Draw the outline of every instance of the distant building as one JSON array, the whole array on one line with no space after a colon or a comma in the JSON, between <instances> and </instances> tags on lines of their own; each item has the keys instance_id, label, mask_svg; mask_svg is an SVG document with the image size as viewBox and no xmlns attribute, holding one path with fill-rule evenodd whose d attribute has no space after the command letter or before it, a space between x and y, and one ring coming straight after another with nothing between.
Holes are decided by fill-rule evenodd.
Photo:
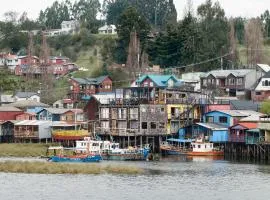
<instances>
[{"instance_id":1,"label":"distant building","mask_svg":"<svg viewBox=\"0 0 270 200\"><path fill-rule=\"evenodd\" d=\"M183 84L182 80L177 79L175 76L171 75L158 75L154 74L152 75L143 75L136 80L131 84L131 87L152 87L169 88L178 87L182 85Z\"/></svg>"},{"instance_id":2,"label":"distant building","mask_svg":"<svg viewBox=\"0 0 270 200\"><path fill-rule=\"evenodd\" d=\"M45 31L45 35L48 36L52 36L50 37L55 36L64 35L73 34L77 33L79 31L80 25L79 21L75 20L70 20L72 21L63 21L61 24L61 29L53 29Z\"/></svg>"},{"instance_id":3,"label":"distant building","mask_svg":"<svg viewBox=\"0 0 270 200\"><path fill-rule=\"evenodd\" d=\"M252 93L252 100L257 101L262 101L270 99L270 71L269 71L262 77L255 88L255 89Z\"/></svg>"},{"instance_id":4,"label":"distant building","mask_svg":"<svg viewBox=\"0 0 270 200\"><path fill-rule=\"evenodd\" d=\"M256 77L256 70L246 69L240 69L238 70L214 70L207 73L201 76L201 89L207 91L212 91L216 89L222 91L230 96L242 97L243 98L250 97L251 88L255 85L257 80Z\"/></svg>"},{"instance_id":5,"label":"distant building","mask_svg":"<svg viewBox=\"0 0 270 200\"><path fill-rule=\"evenodd\" d=\"M25 100L32 100L38 102L40 102L40 97L37 93L33 92L17 92L13 97L15 101L15 102Z\"/></svg>"},{"instance_id":6,"label":"distant building","mask_svg":"<svg viewBox=\"0 0 270 200\"><path fill-rule=\"evenodd\" d=\"M99 34L117 34L117 30L115 25L105 25L101 27L98 29Z\"/></svg>"},{"instance_id":7,"label":"distant building","mask_svg":"<svg viewBox=\"0 0 270 200\"><path fill-rule=\"evenodd\" d=\"M112 90L112 79L108 76L99 76L101 77L93 78L71 78L70 81L70 85L71 83L69 94L68 93L69 98L73 100L74 101L79 101L89 97L89 96L97 93L106 92L111 92Z\"/></svg>"}]
</instances>

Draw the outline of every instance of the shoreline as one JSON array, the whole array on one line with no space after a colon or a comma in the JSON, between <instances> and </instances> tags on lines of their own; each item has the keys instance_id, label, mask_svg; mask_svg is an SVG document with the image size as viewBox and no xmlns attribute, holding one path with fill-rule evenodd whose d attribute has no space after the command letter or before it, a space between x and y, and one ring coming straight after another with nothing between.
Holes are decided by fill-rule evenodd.
<instances>
[{"instance_id":1,"label":"shoreline","mask_svg":"<svg viewBox=\"0 0 270 200\"><path fill-rule=\"evenodd\" d=\"M9 173L14 173L37 174L92 174L115 174L132 175L143 174L144 170L138 167L130 166L125 166L114 164L99 165L99 163L55 163L51 162L31 161L4 161L0 163L0 172Z\"/></svg>"}]
</instances>

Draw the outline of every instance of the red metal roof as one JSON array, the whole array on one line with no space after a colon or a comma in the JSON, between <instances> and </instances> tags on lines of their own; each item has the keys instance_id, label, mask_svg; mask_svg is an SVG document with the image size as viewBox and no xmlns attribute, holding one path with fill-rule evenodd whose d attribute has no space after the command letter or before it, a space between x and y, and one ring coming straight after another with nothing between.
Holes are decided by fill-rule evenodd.
<instances>
[{"instance_id":1,"label":"red metal roof","mask_svg":"<svg viewBox=\"0 0 270 200\"><path fill-rule=\"evenodd\" d=\"M254 129L258 127L258 124L255 122L241 122L237 124L245 127L248 129Z\"/></svg>"}]
</instances>

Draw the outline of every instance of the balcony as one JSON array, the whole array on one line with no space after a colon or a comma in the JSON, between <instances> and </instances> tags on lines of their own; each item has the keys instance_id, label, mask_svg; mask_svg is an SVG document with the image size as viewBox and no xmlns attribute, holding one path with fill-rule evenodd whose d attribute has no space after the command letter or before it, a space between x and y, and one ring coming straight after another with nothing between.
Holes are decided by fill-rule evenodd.
<instances>
[{"instance_id":1,"label":"balcony","mask_svg":"<svg viewBox=\"0 0 270 200\"><path fill-rule=\"evenodd\" d=\"M240 143L245 143L245 136L243 135L230 135L228 139L229 142Z\"/></svg>"}]
</instances>

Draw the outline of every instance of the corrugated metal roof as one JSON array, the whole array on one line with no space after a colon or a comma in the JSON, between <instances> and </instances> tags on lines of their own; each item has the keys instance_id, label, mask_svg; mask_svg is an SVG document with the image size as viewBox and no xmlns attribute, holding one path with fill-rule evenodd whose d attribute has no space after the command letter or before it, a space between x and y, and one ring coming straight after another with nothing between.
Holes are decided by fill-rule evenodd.
<instances>
[{"instance_id":1,"label":"corrugated metal roof","mask_svg":"<svg viewBox=\"0 0 270 200\"><path fill-rule=\"evenodd\" d=\"M39 102L38 102L31 100L20 100L22 101L18 101L13 103L2 105L4 106L8 106L6 107L11 106L21 108L36 107L49 107L49 105Z\"/></svg>"},{"instance_id":2,"label":"corrugated metal roof","mask_svg":"<svg viewBox=\"0 0 270 200\"><path fill-rule=\"evenodd\" d=\"M257 64L257 66L261 68L264 72L266 72L270 71L270 66L266 64Z\"/></svg>"},{"instance_id":3,"label":"corrugated metal roof","mask_svg":"<svg viewBox=\"0 0 270 200\"><path fill-rule=\"evenodd\" d=\"M240 129L244 128L242 129L253 129L258 127L258 124L254 122L252 123L248 122L250 123L247 122L245 123L239 123L231 127L233 129ZM238 127L242 127L242 128L240 128Z\"/></svg>"},{"instance_id":4,"label":"corrugated metal roof","mask_svg":"<svg viewBox=\"0 0 270 200\"><path fill-rule=\"evenodd\" d=\"M101 77L93 78L71 78L80 84L87 85L97 85L101 83L108 77L110 76L99 76Z\"/></svg>"},{"instance_id":5,"label":"corrugated metal roof","mask_svg":"<svg viewBox=\"0 0 270 200\"><path fill-rule=\"evenodd\" d=\"M209 72L202 75L200 76L203 77L209 77L207 76L212 75L217 78L218 77L226 77L230 74L232 74L237 77L241 77L244 76L249 73L253 71L255 72L255 70L247 69L240 69L238 70L215 70L209 71Z\"/></svg>"},{"instance_id":6,"label":"corrugated metal roof","mask_svg":"<svg viewBox=\"0 0 270 200\"><path fill-rule=\"evenodd\" d=\"M217 110L213 111L210 112L213 112L218 111L216 112L221 112L234 117L245 117L253 115L261 116L264 114L251 110Z\"/></svg>"},{"instance_id":7,"label":"corrugated metal roof","mask_svg":"<svg viewBox=\"0 0 270 200\"><path fill-rule=\"evenodd\" d=\"M1 106L0 108L0 112L16 112L23 111L13 106ZM9 105L8 103L7 105Z\"/></svg>"},{"instance_id":8,"label":"corrugated metal roof","mask_svg":"<svg viewBox=\"0 0 270 200\"><path fill-rule=\"evenodd\" d=\"M154 75L144 75L137 79L136 82L140 83L146 79L147 78L151 79L157 86L162 87L166 87L167 85L168 80L170 79L174 79L175 82L179 84L181 84L182 81L176 78L175 76L171 75L158 75L152 74Z\"/></svg>"},{"instance_id":9,"label":"corrugated metal roof","mask_svg":"<svg viewBox=\"0 0 270 200\"><path fill-rule=\"evenodd\" d=\"M230 101L231 107L231 109L236 110L249 110L258 111L259 109L259 103L251 101L239 100L232 100Z\"/></svg>"},{"instance_id":10,"label":"corrugated metal roof","mask_svg":"<svg viewBox=\"0 0 270 200\"><path fill-rule=\"evenodd\" d=\"M78 113L83 113L83 110L81 109L72 109L58 108L47 108L44 110L46 110L51 113L54 114L63 114L67 112L71 111L75 113L75 112Z\"/></svg>"},{"instance_id":11,"label":"corrugated metal roof","mask_svg":"<svg viewBox=\"0 0 270 200\"><path fill-rule=\"evenodd\" d=\"M36 120L24 120L20 121L16 121L14 124L15 126L24 125L30 125L37 126L44 125L48 125L52 124L52 121Z\"/></svg>"},{"instance_id":12,"label":"corrugated metal roof","mask_svg":"<svg viewBox=\"0 0 270 200\"><path fill-rule=\"evenodd\" d=\"M40 96L35 92L18 92L13 96L16 96L20 98L28 98L35 95Z\"/></svg>"},{"instance_id":13,"label":"corrugated metal roof","mask_svg":"<svg viewBox=\"0 0 270 200\"><path fill-rule=\"evenodd\" d=\"M213 123L195 123L198 125L204 127L208 129L215 130L227 130L229 129L225 126Z\"/></svg>"}]
</instances>

